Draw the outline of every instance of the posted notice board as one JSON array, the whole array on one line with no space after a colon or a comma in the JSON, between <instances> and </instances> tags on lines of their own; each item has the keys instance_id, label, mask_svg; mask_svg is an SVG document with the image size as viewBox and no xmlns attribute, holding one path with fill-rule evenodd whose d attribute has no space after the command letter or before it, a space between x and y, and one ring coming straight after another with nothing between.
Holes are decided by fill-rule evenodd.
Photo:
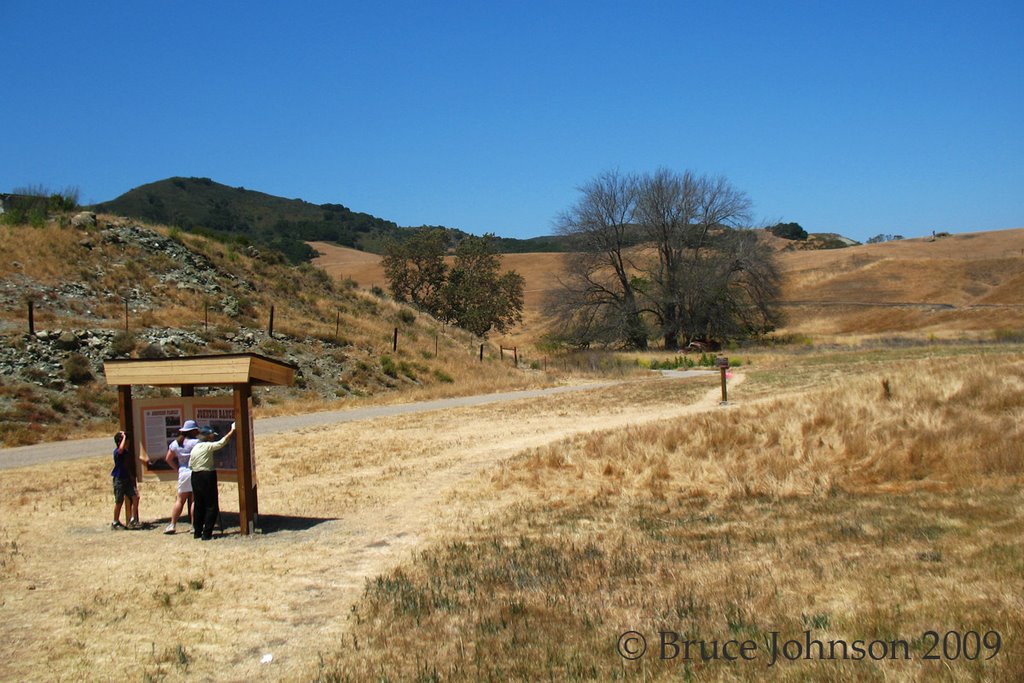
<instances>
[{"instance_id":1,"label":"posted notice board","mask_svg":"<svg viewBox=\"0 0 1024 683\"><path fill-rule=\"evenodd\" d=\"M188 420L194 420L200 427L211 426L221 437L230 430L231 423L235 421L232 397L215 397L179 397L139 399L134 402L134 421L136 433L136 452L140 455L143 476L150 479L177 480L177 471L165 461L169 443L178 436L180 427ZM238 474L238 458L236 448L236 439L234 435L224 447L213 455L219 481L236 482ZM253 474L255 482L255 462L253 462ZM253 427L250 420L250 434Z\"/></svg>"}]
</instances>

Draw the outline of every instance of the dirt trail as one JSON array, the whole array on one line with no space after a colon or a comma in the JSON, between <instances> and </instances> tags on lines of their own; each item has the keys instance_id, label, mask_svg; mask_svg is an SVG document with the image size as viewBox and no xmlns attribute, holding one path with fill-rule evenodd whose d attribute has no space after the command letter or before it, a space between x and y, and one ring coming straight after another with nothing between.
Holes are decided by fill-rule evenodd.
<instances>
[{"instance_id":1,"label":"dirt trail","mask_svg":"<svg viewBox=\"0 0 1024 683\"><path fill-rule=\"evenodd\" d=\"M720 388L708 391L694 404L661 407L638 414L628 412L613 416L603 415L588 416L569 425L559 424L540 431L528 432L509 431L499 444L467 439L458 452L421 459L412 464L390 483L387 497L372 509L317 527L311 535L325 551L318 566L308 567L305 591L294 593L288 610L302 615L306 625L315 626L323 635L341 640L348 627L348 621L339 619L338 605L352 605L361 593L366 581L392 569L408 555L409 550L431 539L446 535L498 510L493 506L483 509L473 505L472 496L467 497L467 487L490 468L526 450L548 444L577 434L690 415L719 408ZM283 660L302 660L304 644L288 643L277 649ZM732 380L732 386L740 385L744 378L741 374Z\"/></svg>"},{"instance_id":2,"label":"dirt trail","mask_svg":"<svg viewBox=\"0 0 1024 683\"><path fill-rule=\"evenodd\" d=\"M368 580L394 568L424 543L458 534L513 500L496 500L486 480L489 471L520 452L581 433L680 417L718 408L719 387L693 393L692 381L653 380L642 390L659 396L638 401L622 392L642 392L637 386L618 385L591 395L564 395L311 428L299 434L270 436L259 457L261 508L275 513L266 519L269 532L256 539L230 537L203 544L184 534L165 536L158 531L172 499L171 488L144 485L142 520L153 519L154 528L145 532L110 532L101 521L109 518L109 476L92 459L71 462L62 476L19 496L19 471L0 472L0 540L4 540L6 577L0 580L0 679L29 679L56 661L56 677L111 678L186 674L214 680L289 680L309 678L321 654L345 648L351 610ZM223 507L235 510L232 486L221 485ZM691 398L684 403L679 392L688 384ZM53 508L39 507L38 496L54 503Z\"/></svg>"}]
</instances>

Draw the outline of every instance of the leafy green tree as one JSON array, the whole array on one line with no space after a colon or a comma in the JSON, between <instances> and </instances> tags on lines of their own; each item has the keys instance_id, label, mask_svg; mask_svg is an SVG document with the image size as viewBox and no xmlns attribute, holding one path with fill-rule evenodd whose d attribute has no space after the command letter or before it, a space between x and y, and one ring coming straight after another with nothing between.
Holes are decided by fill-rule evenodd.
<instances>
[{"instance_id":1,"label":"leafy green tree","mask_svg":"<svg viewBox=\"0 0 1024 683\"><path fill-rule=\"evenodd\" d=\"M441 317L447 321L482 337L492 330L503 332L521 321L524 302L524 279L514 271L501 274L501 261L497 251L498 239L489 233L481 237L470 236L462 240L456 248L454 263L441 294L442 304Z\"/></svg>"},{"instance_id":2,"label":"leafy green tree","mask_svg":"<svg viewBox=\"0 0 1024 683\"><path fill-rule=\"evenodd\" d=\"M392 296L398 301L411 303L436 316L441 312L441 292L447 277L447 267L444 260L448 239L445 229L424 227L415 230L403 241L392 240L387 244L382 262Z\"/></svg>"},{"instance_id":3,"label":"leafy green tree","mask_svg":"<svg viewBox=\"0 0 1024 683\"><path fill-rule=\"evenodd\" d=\"M797 223L792 222L788 223L779 223L766 229L770 232L778 237L790 240L802 241L807 240L809 235L805 229Z\"/></svg>"}]
</instances>

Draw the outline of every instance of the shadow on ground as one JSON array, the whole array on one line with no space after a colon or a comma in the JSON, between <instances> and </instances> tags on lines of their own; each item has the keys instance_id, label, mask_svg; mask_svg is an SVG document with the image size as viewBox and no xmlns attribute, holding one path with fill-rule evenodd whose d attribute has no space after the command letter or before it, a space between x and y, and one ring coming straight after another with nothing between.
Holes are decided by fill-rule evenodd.
<instances>
[{"instance_id":1,"label":"shadow on ground","mask_svg":"<svg viewBox=\"0 0 1024 683\"><path fill-rule=\"evenodd\" d=\"M326 522L334 521L336 518L307 517L266 514L261 514L258 519L257 530L264 535L287 531L306 531ZM222 513L222 520L228 533L234 532L238 533L239 522L238 513Z\"/></svg>"}]
</instances>

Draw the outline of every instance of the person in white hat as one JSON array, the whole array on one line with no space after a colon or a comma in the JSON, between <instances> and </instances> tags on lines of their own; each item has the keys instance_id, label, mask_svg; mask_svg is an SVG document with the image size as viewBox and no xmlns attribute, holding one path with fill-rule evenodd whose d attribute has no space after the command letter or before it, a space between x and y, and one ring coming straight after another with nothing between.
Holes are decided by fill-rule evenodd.
<instances>
[{"instance_id":1,"label":"person in white hat","mask_svg":"<svg viewBox=\"0 0 1024 683\"><path fill-rule=\"evenodd\" d=\"M164 530L164 534L174 534L176 530L176 524L184 508L188 504L188 512L190 520L194 521L193 500L190 463L190 455L193 447L200 442L198 437L199 427L194 420L187 420L179 430L179 435L170 442L165 459L170 466L177 469L178 475L178 485L176 498L172 511L169 525Z\"/></svg>"}]
</instances>

